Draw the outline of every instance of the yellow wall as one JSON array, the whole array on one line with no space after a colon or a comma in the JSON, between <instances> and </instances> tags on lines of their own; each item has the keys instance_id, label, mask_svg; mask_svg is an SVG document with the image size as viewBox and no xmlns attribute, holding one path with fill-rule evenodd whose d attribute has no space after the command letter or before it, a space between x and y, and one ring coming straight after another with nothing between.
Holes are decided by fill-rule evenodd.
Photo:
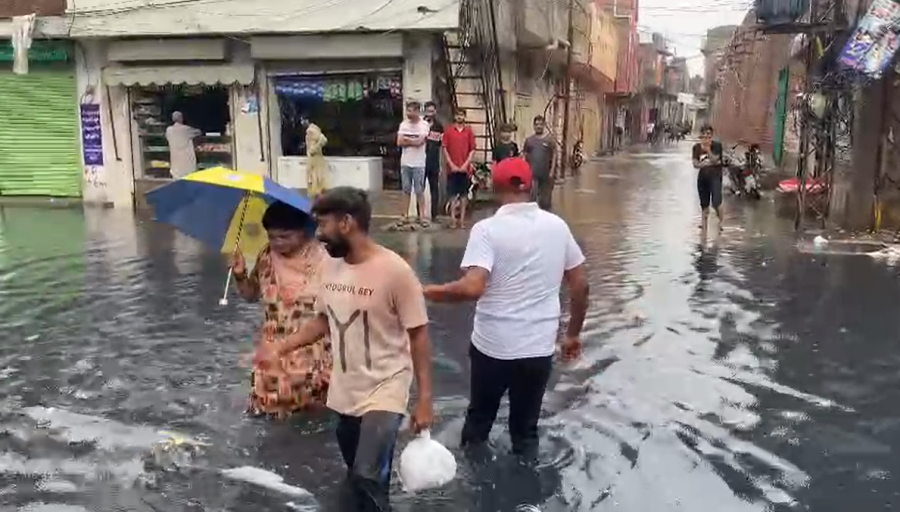
<instances>
[{"instance_id":1,"label":"yellow wall","mask_svg":"<svg viewBox=\"0 0 900 512\"><path fill-rule=\"evenodd\" d=\"M607 12L594 8L593 25L591 33L592 43L592 67L598 70L612 81L616 79L617 72L618 40L618 32L614 17Z\"/></svg>"},{"instance_id":2,"label":"yellow wall","mask_svg":"<svg viewBox=\"0 0 900 512\"><path fill-rule=\"evenodd\" d=\"M586 91L580 100L581 115L580 138L584 144L584 153L588 158L597 154L601 148L601 144L603 116L602 105L600 97L592 91Z\"/></svg>"}]
</instances>

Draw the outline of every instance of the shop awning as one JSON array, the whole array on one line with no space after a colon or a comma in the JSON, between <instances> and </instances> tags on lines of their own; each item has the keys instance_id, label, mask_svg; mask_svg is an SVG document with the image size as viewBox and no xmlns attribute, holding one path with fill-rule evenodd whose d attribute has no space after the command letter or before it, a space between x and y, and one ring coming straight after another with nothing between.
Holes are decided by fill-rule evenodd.
<instances>
[{"instance_id":1,"label":"shop awning","mask_svg":"<svg viewBox=\"0 0 900 512\"><path fill-rule=\"evenodd\" d=\"M106 85L118 86L181 84L193 85L238 84L248 85L254 82L254 65L219 65L209 64L205 65L175 66L129 67L118 66L108 67L103 70L103 80Z\"/></svg>"},{"instance_id":2,"label":"shop awning","mask_svg":"<svg viewBox=\"0 0 900 512\"><path fill-rule=\"evenodd\" d=\"M119 38L125 35L133 37L166 37L216 34L249 35L253 34L284 35L341 32L375 32L416 31L439 32L458 29L460 16L460 0L393 0L379 1L267 0L221 0L209 1L157 0L153 2L127 2L128 7L117 7L121 2L105 2L116 7L103 8L87 7L68 11L72 18L70 36L75 39L97 37Z\"/></svg>"}]
</instances>

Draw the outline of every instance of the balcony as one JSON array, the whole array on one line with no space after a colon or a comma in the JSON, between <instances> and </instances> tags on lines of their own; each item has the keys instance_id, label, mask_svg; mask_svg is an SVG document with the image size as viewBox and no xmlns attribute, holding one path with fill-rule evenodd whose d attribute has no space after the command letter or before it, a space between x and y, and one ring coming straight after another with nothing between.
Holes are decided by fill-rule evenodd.
<instances>
[{"instance_id":1,"label":"balcony","mask_svg":"<svg viewBox=\"0 0 900 512\"><path fill-rule=\"evenodd\" d=\"M34 13L40 16L62 16L66 10L66 0L2 0L0 3L0 19L11 18L15 16L25 15Z\"/></svg>"},{"instance_id":2,"label":"balcony","mask_svg":"<svg viewBox=\"0 0 900 512\"><path fill-rule=\"evenodd\" d=\"M546 49L555 42L567 40L568 18L568 1L526 0L513 0L519 5L517 24L517 42L520 49ZM590 49L591 13L590 0L575 0L573 14L574 36L574 49L576 62L589 63ZM565 48L560 47L556 52L565 56Z\"/></svg>"},{"instance_id":3,"label":"balcony","mask_svg":"<svg viewBox=\"0 0 900 512\"><path fill-rule=\"evenodd\" d=\"M556 40L565 41L567 37L569 18L568 0L549 2L545 0L513 0L520 6L517 27L517 39L520 48L545 48ZM578 51L579 39L584 39L582 50L587 55L587 50L590 40L590 0L575 0L575 7L573 21L576 31L576 51Z\"/></svg>"}]
</instances>

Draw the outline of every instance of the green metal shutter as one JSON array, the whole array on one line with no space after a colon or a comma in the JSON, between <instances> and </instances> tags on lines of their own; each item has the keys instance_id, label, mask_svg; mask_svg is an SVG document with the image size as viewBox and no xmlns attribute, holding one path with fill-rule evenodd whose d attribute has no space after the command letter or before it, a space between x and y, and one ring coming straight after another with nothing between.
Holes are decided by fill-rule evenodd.
<instances>
[{"instance_id":1,"label":"green metal shutter","mask_svg":"<svg viewBox=\"0 0 900 512\"><path fill-rule=\"evenodd\" d=\"M79 136L77 85L75 71L49 71L33 71L26 75L16 75L8 71L0 71L0 196L35 196L80 197L82 176Z\"/></svg>"},{"instance_id":2,"label":"green metal shutter","mask_svg":"<svg viewBox=\"0 0 900 512\"><path fill-rule=\"evenodd\" d=\"M775 116L773 158L776 165L780 166L783 158L784 148L785 129L786 125L788 97L789 81L790 76L789 69L786 67L779 71L778 86L778 94L775 107Z\"/></svg>"}]
</instances>

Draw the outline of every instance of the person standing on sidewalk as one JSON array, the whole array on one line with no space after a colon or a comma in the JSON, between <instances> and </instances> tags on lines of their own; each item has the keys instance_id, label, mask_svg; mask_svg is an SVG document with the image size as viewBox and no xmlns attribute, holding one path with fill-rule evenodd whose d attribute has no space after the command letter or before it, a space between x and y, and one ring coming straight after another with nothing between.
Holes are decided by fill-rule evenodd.
<instances>
[{"instance_id":1,"label":"person standing on sidewalk","mask_svg":"<svg viewBox=\"0 0 900 512\"><path fill-rule=\"evenodd\" d=\"M709 208L713 207L719 222L719 231L721 228L723 219L721 210L722 198L723 164L723 149L720 142L713 140L713 127L704 124L700 132L700 141L692 147L692 159L693 165L698 171L697 186L701 210L701 232L704 237L708 231Z\"/></svg>"},{"instance_id":2,"label":"person standing on sidewalk","mask_svg":"<svg viewBox=\"0 0 900 512\"><path fill-rule=\"evenodd\" d=\"M433 420L431 365L432 361L426 306L421 285L413 270L401 256L374 242L369 236L371 206L364 191L349 187L337 187L327 191L318 198L313 208L318 224L317 236L331 257L320 269L318 294L314 308L315 316L303 323L299 330L278 342L258 345L255 362L261 368L277 368L280 358L327 336L333 345L334 361L326 405L337 413L336 435L340 451L348 470L349 481L358 506L341 510L385 512L390 510L389 493L395 443L407 410L411 384L415 376L418 392L417 400L410 424L416 432L429 428Z\"/></svg>"},{"instance_id":3,"label":"person standing on sidewalk","mask_svg":"<svg viewBox=\"0 0 900 512\"><path fill-rule=\"evenodd\" d=\"M444 130L443 126L437 118L436 105L432 100L425 104L425 119L429 124L430 129L427 137L426 148L426 162L425 171L430 193L431 204L430 205L432 221L436 220L439 214L441 208L440 199L440 181L442 150L442 139Z\"/></svg>"},{"instance_id":4,"label":"person standing on sidewalk","mask_svg":"<svg viewBox=\"0 0 900 512\"><path fill-rule=\"evenodd\" d=\"M554 186L554 179L552 175L552 169L556 148L556 142L547 132L545 118L541 116L536 116L533 121L534 134L527 138L523 147L523 152L526 160L530 166L534 179L532 189L533 197L542 209L549 211L552 205L552 193Z\"/></svg>"},{"instance_id":5,"label":"person standing on sidewalk","mask_svg":"<svg viewBox=\"0 0 900 512\"><path fill-rule=\"evenodd\" d=\"M450 200L451 228L464 228L468 201L468 195L473 168L472 161L476 148L476 142L474 132L466 123L466 111L462 109L457 109L454 116L454 124L443 133L443 146L448 169L447 182L447 189Z\"/></svg>"},{"instance_id":6,"label":"person standing on sidewalk","mask_svg":"<svg viewBox=\"0 0 900 512\"><path fill-rule=\"evenodd\" d=\"M589 289L583 255L568 226L560 217L540 209L530 198L533 176L528 164L520 158L508 158L495 165L492 179L495 198L501 205L496 214L475 224L472 229L461 265L465 273L461 279L447 284L425 286L424 293L427 299L437 302L477 302L470 349L470 401L462 434L462 446L473 448L486 444L503 395L508 392L510 405L509 426L514 454L531 462L537 457L538 443L537 425L558 339L561 314L560 290L564 282L570 297L570 318L561 346L563 358L570 361L580 354L580 336L588 305Z\"/></svg>"},{"instance_id":7,"label":"person standing on sidewalk","mask_svg":"<svg viewBox=\"0 0 900 512\"><path fill-rule=\"evenodd\" d=\"M411 193L415 193L419 223L426 223L425 196L425 179L427 158L426 153L426 143L430 129L429 125L421 116L421 105L417 102L408 102L406 106L407 119L400 124L397 136L397 144L401 149L401 179L402 189L405 195L410 196Z\"/></svg>"}]
</instances>

